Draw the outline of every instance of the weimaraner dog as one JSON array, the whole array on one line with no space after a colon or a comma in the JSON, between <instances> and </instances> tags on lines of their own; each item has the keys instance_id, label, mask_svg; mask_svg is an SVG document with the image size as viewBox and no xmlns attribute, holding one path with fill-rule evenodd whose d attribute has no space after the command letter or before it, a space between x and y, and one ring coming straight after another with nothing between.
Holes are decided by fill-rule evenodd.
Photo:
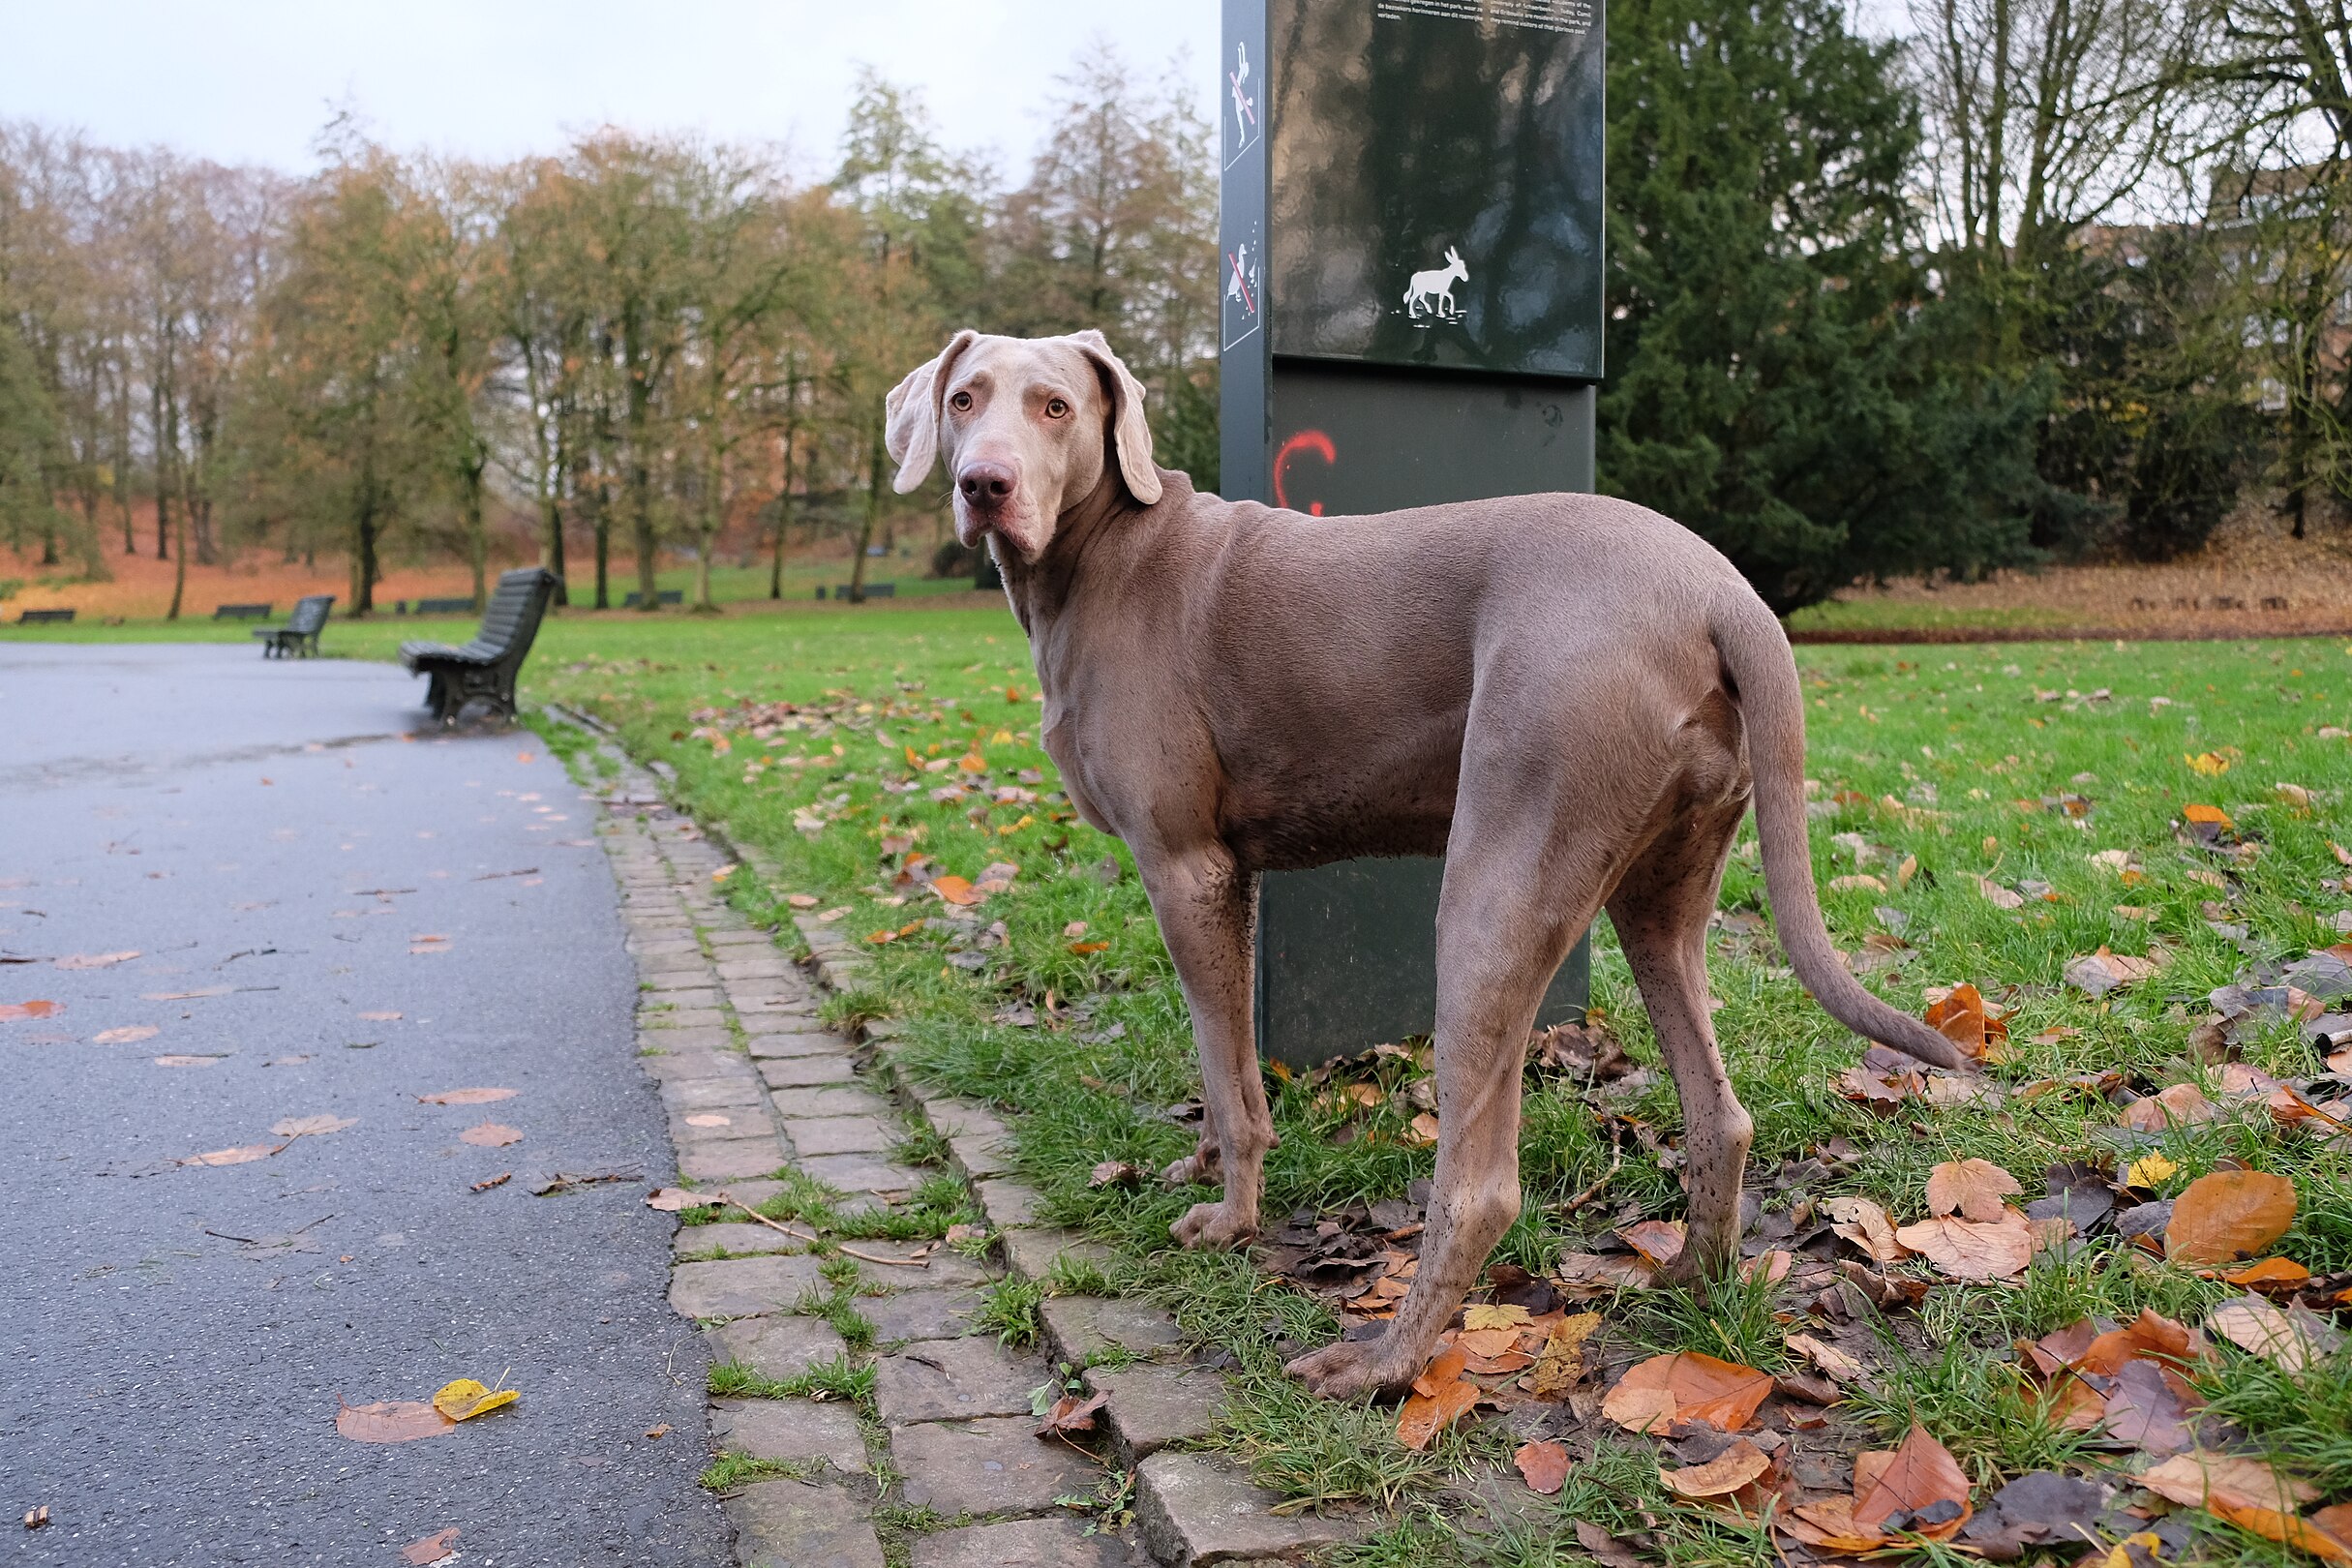
<instances>
[{"instance_id":1,"label":"weimaraner dog","mask_svg":"<svg viewBox=\"0 0 2352 1568\"><path fill-rule=\"evenodd\" d=\"M1779 938L1797 975L1833 1016L1861 1035L1945 1068L1969 1065L1950 1040L1866 992L1840 964L1815 898L1802 787L1804 730L1799 680L1781 626L1727 558L1673 521L1623 500L1564 493L1441 505L1367 518L1309 516L1196 493L1183 473L1155 467L1140 386L1097 332L1023 341L962 331L888 396L887 444L906 493L945 457L959 540L991 543L1040 672L1042 739L1081 817L1130 846L1178 972L1199 1045L1207 1121L1197 1152L1168 1168L1170 1183L1223 1181L1172 1227L1188 1248L1234 1248L1258 1230L1263 1162L1275 1137L1255 1056L1251 1008L1256 875L1365 856L1443 856L1434 1031L1439 1133L1426 1249L1411 1291L1383 1338L1334 1344L1294 1361L1289 1371L1328 1397L1397 1387L1416 1376L1520 1206L1517 1156L1523 1057L1542 992L1576 939L1607 909L1638 982L1685 1111L1688 1205L1684 1277L1704 1280L1736 1257L1742 1170L1753 1130L1720 1062L1708 1011L1705 931L1738 825L1753 799Z\"/></svg>"}]
</instances>

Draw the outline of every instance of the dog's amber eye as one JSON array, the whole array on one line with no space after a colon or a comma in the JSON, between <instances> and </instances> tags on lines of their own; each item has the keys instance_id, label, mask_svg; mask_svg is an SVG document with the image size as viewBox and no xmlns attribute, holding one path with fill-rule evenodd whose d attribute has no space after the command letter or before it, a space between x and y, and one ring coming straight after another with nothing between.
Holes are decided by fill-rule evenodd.
<instances>
[{"instance_id":1,"label":"dog's amber eye","mask_svg":"<svg viewBox=\"0 0 2352 1568\"><path fill-rule=\"evenodd\" d=\"M958 411L967 411L973 407L973 397L967 389L953 394L950 400L950 406Z\"/></svg>"},{"instance_id":2,"label":"dog's amber eye","mask_svg":"<svg viewBox=\"0 0 2352 1568\"><path fill-rule=\"evenodd\" d=\"M1058 419L1068 416L1070 407L1066 401L1059 398L1050 399L1046 406L1047 416Z\"/></svg>"}]
</instances>

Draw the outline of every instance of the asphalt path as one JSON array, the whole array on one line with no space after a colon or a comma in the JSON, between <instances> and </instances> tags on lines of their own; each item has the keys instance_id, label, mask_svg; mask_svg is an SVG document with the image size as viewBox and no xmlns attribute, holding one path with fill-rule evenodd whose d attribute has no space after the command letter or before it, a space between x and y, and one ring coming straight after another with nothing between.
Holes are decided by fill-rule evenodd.
<instances>
[{"instance_id":1,"label":"asphalt path","mask_svg":"<svg viewBox=\"0 0 2352 1568\"><path fill-rule=\"evenodd\" d=\"M384 666L334 660L264 662L255 649L213 646L0 644L0 1004L56 1003L54 1013L0 1023L0 1536L5 1561L93 1568L121 1564L399 1564L406 1545L453 1526L464 1564L715 1564L732 1559L719 1509L701 1489L704 1350L665 1302L669 1221L644 1208L639 1178L533 1193L552 1175L670 1174L660 1104L633 1056L635 979L592 807L534 737L415 738L422 685ZM519 1402L420 1441L372 1445L338 1434L339 1406L429 1399L445 1381L468 1376L521 1390ZM493 1104L427 1105L418 1096L472 1086L517 1091ZM182 1162L196 1154L259 1146L277 1153L219 1166ZM460 1135L484 1122L519 1131L520 1141L485 1147ZM273 1126L306 1116L351 1124L290 1139ZM41 1505L53 1523L20 1531L13 1517ZM93 968L57 960L136 952Z\"/></svg>"}]
</instances>

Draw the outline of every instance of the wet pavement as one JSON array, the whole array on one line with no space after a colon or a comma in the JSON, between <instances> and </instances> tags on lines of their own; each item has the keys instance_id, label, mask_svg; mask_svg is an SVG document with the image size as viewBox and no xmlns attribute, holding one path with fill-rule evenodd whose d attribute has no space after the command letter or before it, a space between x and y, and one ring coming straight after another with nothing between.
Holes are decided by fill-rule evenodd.
<instances>
[{"instance_id":1,"label":"wet pavement","mask_svg":"<svg viewBox=\"0 0 2352 1568\"><path fill-rule=\"evenodd\" d=\"M719 1508L701 1489L704 1347L666 1303L669 1221L641 1206L646 1184L672 1174L660 1104L634 1056L636 984L593 809L535 736L412 739L423 686L387 666L332 660L265 663L255 650L215 646L0 644L0 1006L54 1002L54 1013L0 1020L0 1506L51 1511L46 1529L7 1528L0 1561L49 1564L400 1564L402 1547L449 1527L466 1564L712 1564L733 1560ZM416 1442L370 1445L338 1434L338 1406L421 1400L465 1375L521 1389L517 1404ZM417 1097L470 1086L515 1090L495 1102L429 1105ZM184 1162L200 1153L276 1150L217 1166ZM556 1175L592 1180L533 1195Z\"/></svg>"}]
</instances>

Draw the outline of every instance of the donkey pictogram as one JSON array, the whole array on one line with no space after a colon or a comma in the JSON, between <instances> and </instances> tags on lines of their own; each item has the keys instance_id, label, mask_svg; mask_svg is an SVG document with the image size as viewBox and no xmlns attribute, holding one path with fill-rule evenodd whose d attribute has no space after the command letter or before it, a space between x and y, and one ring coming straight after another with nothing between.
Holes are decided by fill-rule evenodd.
<instances>
[{"instance_id":1,"label":"donkey pictogram","mask_svg":"<svg viewBox=\"0 0 2352 1568\"><path fill-rule=\"evenodd\" d=\"M1459 318L1459 310L1452 296L1452 286L1457 281L1466 281L1467 273L1466 265L1455 248L1450 246L1446 250L1447 267L1413 273L1404 298L1408 318L1417 318L1426 311L1437 318L1448 319Z\"/></svg>"}]
</instances>

